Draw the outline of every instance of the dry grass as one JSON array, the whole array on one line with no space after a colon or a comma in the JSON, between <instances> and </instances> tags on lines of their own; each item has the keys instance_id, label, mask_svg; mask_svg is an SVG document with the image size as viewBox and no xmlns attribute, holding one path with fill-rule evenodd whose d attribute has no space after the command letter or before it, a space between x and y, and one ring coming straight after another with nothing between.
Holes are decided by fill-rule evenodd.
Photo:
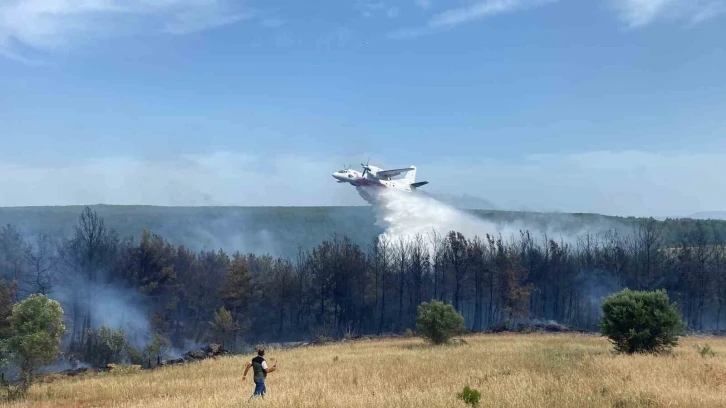
<instances>
[{"instance_id":1,"label":"dry grass","mask_svg":"<svg viewBox=\"0 0 726 408\"><path fill-rule=\"evenodd\" d=\"M419 339L364 341L285 351L268 351L268 361L279 361L279 370L268 376L268 397L249 406L300 407L466 407L455 395L467 384L483 392L480 407L726 407L726 339L706 338L683 338L672 356L613 356L606 340L598 336L552 334L502 334L466 337L467 344L442 347L425 346ZM254 387L252 380L242 383L241 374L248 357L227 358L139 373L105 374L35 385L27 401L6 405L10 407L232 407L243 406ZM709 343L717 355L704 358L699 354L695 345Z\"/></svg>"}]
</instances>

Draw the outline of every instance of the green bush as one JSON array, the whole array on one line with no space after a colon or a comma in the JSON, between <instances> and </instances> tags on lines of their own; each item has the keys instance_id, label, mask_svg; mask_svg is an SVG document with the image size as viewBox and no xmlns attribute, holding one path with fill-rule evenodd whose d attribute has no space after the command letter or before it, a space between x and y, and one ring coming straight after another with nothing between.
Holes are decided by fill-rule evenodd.
<instances>
[{"instance_id":1,"label":"green bush","mask_svg":"<svg viewBox=\"0 0 726 408\"><path fill-rule=\"evenodd\" d=\"M127 353L129 358L129 362L133 365L142 365L144 364L144 360L142 352L135 348L131 346L128 346L127 351Z\"/></svg>"},{"instance_id":2,"label":"green bush","mask_svg":"<svg viewBox=\"0 0 726 408\"><path fill-rule=\"evenodd\" d=\"M97 330L90 329L81 334L77 341L71 344L69 356L87 363L95 367L103 368L112 363L119 364L125 358L124 354L128 345L124 331L120 329L116 330L110 328L106 326L102 326Z\"/></svg>"},{"instance_id":3,"label":"green bush","mask_svg":"<svg viewBox=\"0 0 726 408\"><path fill-rule=\"evenodd\" d=\"M3 343L2 347L8 357L8 360L18 365L21 370L21 381L19 387L14 390L8 390L8 395L14 397L21 397L25 395L30 387L36 371L42 366L53 362L60 355L61 338L66 329L63 323L63 309L58 302L40 294L33 294L24 300L13 305L12 314L8 319L9 325L9 336Z\"/></svg>"},{"instance_id":4,"label":"green bush","mask_svg":"<svg viewBox=\"0 0 726 408\"><path fill-rule=\"evenodd\" d=\"M705 357L709 356L710 357L714 357L716 353L714 352L710 346L710 345L706 344L706 345L702 347L698 345L696 345L696 347L700 355L705 358Z\"/></svg>"},{"instance_id":5,"label":"green bush","mask_svg":"<svg viewBox=\"0 0 726 408\"><path fill-rule=\"evenodd\" d=\"M465 328L463 316L455 310L453 306L439 301L423 302L418 307L418 314L416 324L417 331L425 338L435 344L441 344L448 343L452 336L463 333Z\"/></svg>"},{"instance_id":6,"label":"green bush","mask_svg":"<svg viewBox=\"0 0 726 408\"><path fill-rule=\"evenodd\" d=\"M147 362L149 368L162 363L162 360L166 358L171 348L170 345L169 340L155 332L152 342L146 345L142 353L143 361Z\"/></svg>"},{"instance_id":7,"label":"green bush","mask_svg":"<svg viewBox=\"0 0 726 408\"><path fill-rule=\"evenodd\" d=\"M670 303L667 294L664 290L652 291L633 291L626 289L606 298L602 308L604 314L600 324L602 334L608 337L613 344L616 352L629 354L638 353L660 353L669 352L673 346L678 345L678 337L683 334L685 327L675 305Z\"/></svg>"},{"instance_id":8,"label":"green bush","mask_svg":"<svg viewBox=\"0 0 726 408\"><path fill-rule=\"evenodd\" d=\"M481 396L481 392L475 389L470 388L468 385L463 389L463 391L457 394L458 398L462 400L467 404L473 407L477 406L480 400Z\"/></svg>"}]
</instances>

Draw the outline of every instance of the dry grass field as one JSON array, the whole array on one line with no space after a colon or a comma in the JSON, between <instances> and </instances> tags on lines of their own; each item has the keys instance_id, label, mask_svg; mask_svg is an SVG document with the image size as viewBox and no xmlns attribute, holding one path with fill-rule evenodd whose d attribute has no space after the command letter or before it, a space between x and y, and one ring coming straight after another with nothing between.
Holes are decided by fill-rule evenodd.
<instances>
[{"instance_id":1,"label":"dry grass field","mask_svg":"<svg viewBox=\"0 0 726 408\"><path fill-rule=\"evenodd\" d=\"M726 339L708 338L683 338L672 356L612 356L607 340L597 336L562 334L502 334L465 337L466 344L441 347L426 346L420 339L369 340L282 351L268 350L267 361L279 363L278 370L268 376L268 396L248 406L293 407L467 407L455 396L466 384L483 392L480 407L726 407ZM128 374L101 374L34 385L27 401L4 405L10 407L60 408L93 407L243 407L254 387L250 374L246 383L241 381L244 365L250 356L222 358L199 363ZM695 346L707 343L715 350L715 357L702 357Z\"/></svg>"}]
</instances>

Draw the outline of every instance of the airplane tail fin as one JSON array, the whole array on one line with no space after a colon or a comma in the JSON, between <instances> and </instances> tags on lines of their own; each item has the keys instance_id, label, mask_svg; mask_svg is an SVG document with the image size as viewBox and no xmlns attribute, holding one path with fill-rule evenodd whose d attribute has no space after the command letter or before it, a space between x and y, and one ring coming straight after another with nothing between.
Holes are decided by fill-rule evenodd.
<instances>
[{"instance_id":1,"label":"airplane tail fin","mask_svg":"<svg viewBox=\"0 0 726 408\"><path fill-rule=\"evenodd\" d=\"M406 183L413 184L415 183L416 175L416 168L415 166L411 166L412 170L408 171L405 176Z\"/></svg>"}]
</instances>

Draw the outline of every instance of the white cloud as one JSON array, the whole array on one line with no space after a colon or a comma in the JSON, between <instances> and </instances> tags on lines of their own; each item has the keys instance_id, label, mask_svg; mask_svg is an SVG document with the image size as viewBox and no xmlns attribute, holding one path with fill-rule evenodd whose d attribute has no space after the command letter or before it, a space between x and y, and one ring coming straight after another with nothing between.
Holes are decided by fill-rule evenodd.
<instances>
[{"instance_id":1,"label":"white cloud","mask_svg":"<svg viewBox=\"0 0 726 408\"><path fill-rule=\"evenodd\" d=\"M674 0L617 0L616 6L620 11L622 19L632 26L640 26L650 22L672 3L674 3Z\"/></svg>"},{"instance_id":2,"label":"white cloud","mask_svg":"<svg viewBox=\"0 0 726 408\"><path fill-rule=\"evenodd\" d=\"M684 20L692 24L696 24L708 20L726 12L726 0L614 0L614 4L620 15L621 20L631 28L643 27L659 20L667 20L671 21L680 20Z\"/></svg>"},{"instance_id":3,"label":"white cloud","mask_svg":"<svg viewBox=\"0 0 726 408\"><path fill-rule=\"evenodd\" d=\"M69 46L73 42L93 37L110 35L134 27L140 26L173 34L183 34L231 24L250 17L250 12L242 7L239 2L230 0L4 0L0 5L0 53L10 57L14 55L20 59L24 57L11 46L27 47L41 51L48 51Z\"/></svg>"},{"instance_id":4,"label":"white cloud","mask_svg":"<svg viewBox=\"0 0 726 408\"><path fill-rule=\"evenodd\" d=\"M494 15L499 14L516 11L523 9L556 2L559 0L487 0L477 2L469 6L460 8L452 9L441 13L433 18L428 24L433 27L446 26L453 26L478 20Z\"/></svg>"},{"instance_id":5,"label":"white cloud","mask_svg":"<svg viewBox=\"0 0 726 408\"><path fill-rule=\"evenodd\" d=\"M432 17L425 26L421 27L407 28L400 29L389 33L388 37L397 39L410 38L434 33L438 30L453 28L457 26L500 14L519 11L558 2L560 0L485 0L475 2L469 6L450 9L440 13Z\"/></svg>"},{"instance_id":6,"label":"white cloud","mask_svg":"<svg viewBox=\"0 0 726 408\"><path fill-rule=\"evenodd\" d=\"M363 17L367 18L371 17L376 14L386 15L385 16L390 19L398 17L400 13L400 9L398 6L392 5L382 1L375 2L366 0L358 0L356 4L356 8L358 8L363 16Z\"/></svg>"},{"instance_id":7,"label":"white cloud","mask_svg":"<svg viewBox=\"0 0 726 408\"><path fill-rule=\"evenodd\" d=\"M185 34L202 31L232 24L251 18L254 15L250 12L243 12L226 14L217 6L212 8L191 9L178 13L175 18L167 22L164 27L164 31L171 34Z\"/></svg>"},{"instance_id":8,"label":"white cloud","mask_svg":"<svg viewBox=\"0 0 726 408\"><path fill-rule=\"evenodd\" d=\"M417 6L425 10L427 10L431 7L432 3L432 0L416 0L415 3Z\"/></svg>"},{"instance_id":9,"label":"white cloud","mask_svg":"<svg viewBox=\"0 0 726 408\"><path fill-rule=\"evenodd\" d=\"M0 206L90 204L217 205L365 205L353 187L336 183L330 174L347 163L357 163L368 159L368 153L363 158L287 155L271 157L255 154L221 152L214 154L182 156L170 159L117 157L56 165L24 165L0 164L0 191L14 191L0 196ZM424 189L433 193L479 196L504 209L526 209L542 211L591 212L618 215L677 216L701 211L726 210L726 191L721 188L726 154L710 153L625 151L620 152L597 151L572 154L532 155L509 160L482 159L470 164L454 161L416 162L419 180L431 181ZM371 163L384 167L413 164L404 158L387 159L374 154Z\"/></svg>"}]
</instances>

